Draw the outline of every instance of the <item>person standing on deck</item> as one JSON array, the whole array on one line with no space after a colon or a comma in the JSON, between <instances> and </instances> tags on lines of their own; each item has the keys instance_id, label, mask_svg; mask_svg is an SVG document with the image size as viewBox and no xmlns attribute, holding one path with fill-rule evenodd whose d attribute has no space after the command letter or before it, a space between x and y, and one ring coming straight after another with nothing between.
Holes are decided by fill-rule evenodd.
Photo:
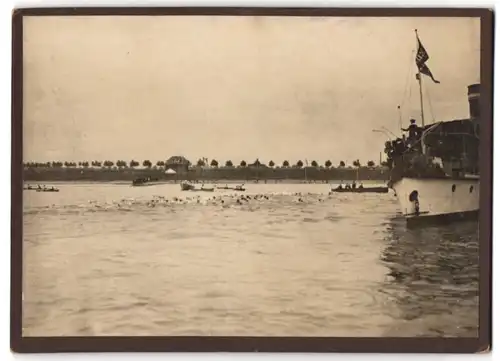
<instances>
[{"instance_id":1,"label":"person standing on deck","mask_svg":"<svg viewBox=\"0 0 500 361\"><path fill-rule=\"evenodd\" d=\"M416 124L416 120L411 118L409 127L407 128L401 128L402 131L407 131L409 132L408 136L408 140L411 146L415 145L415 144L418 140L419 139L422 132L422 129Z\"/></svg>"}]
</instances>

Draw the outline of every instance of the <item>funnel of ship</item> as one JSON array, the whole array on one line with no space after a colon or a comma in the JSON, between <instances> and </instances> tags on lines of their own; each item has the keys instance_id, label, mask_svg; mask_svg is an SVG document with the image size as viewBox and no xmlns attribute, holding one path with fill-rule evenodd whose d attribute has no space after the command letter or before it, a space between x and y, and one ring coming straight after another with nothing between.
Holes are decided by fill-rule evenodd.
<instances>
[{"instance_id":1,"label":"funnel of ship","mask_svg":"<svg viewBox=\"0 0 500 361\"><path fill-rule=\"evenodd\" d=\"M474 120L475 119L479 119L480 117L480 84L472 84L468 86L468 92L469 110L470 118Z\"/></svg>"}]
</instances>

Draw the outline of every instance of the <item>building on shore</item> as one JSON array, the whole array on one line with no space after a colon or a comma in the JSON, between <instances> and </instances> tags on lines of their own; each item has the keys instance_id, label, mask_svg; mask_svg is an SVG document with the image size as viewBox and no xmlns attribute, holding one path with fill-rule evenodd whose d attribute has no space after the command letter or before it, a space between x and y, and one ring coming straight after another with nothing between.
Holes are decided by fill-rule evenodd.
<instances>
[{"instance_id":1,"label":"building on shore","mask_svg":"<svg viewBox=\"0 0 500 361\"><path fill-rule=\"evenodd\" d=\"M250 163L246 166L249 168L254 168L261 169L259 168L265 169L270 168L267 165L260 162L259 159L257 159L252 163Z\"/></svg>"},{"instance_id":2,"label":"building on shore","mask_svg":"<svg viewBox=\"0 0 500 361\"><path fill-rule=\"evenodd\" d=\"M165 163L165 169L171 169L175 171L177 173L187 173L191 163L189 160L182 156L171 156Z\"/></svg>"}]
</instances>

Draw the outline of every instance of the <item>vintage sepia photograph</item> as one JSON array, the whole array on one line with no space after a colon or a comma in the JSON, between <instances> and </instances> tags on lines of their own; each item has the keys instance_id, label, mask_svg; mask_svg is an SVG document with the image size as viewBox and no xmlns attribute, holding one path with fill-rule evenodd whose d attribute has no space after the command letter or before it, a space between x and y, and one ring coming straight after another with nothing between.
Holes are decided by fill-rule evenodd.
<instances>
[{"instance_id":1,"label":"vintage sepia photograph","mask_svg":"<svg viewBox=\"0 0 500 361\"><path fill-rule=\"evenodd\" d=\"M22 337L97 336L417 337L442 338L479 338L480 175L481 137L484 122L493 122L482 114L481 17L369 16L137 16L49 15L22 17L22 178Z\"/></svg>"}]
</instances>

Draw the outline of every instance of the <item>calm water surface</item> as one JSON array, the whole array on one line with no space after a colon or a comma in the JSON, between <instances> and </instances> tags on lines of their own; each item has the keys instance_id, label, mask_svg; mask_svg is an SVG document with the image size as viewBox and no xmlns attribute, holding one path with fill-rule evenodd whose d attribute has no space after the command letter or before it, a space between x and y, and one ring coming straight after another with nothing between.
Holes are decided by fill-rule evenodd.
<instances>
[{"instance_id":1,"label":"calm water surface","mask_svg":"<svg viewBox=\"0 0 500 361\"><path fill-rule=\"evenodd\" d=\"M213 193L182 193L177 184L146 187L106 184L59 184L60 193L24 192L24 275L23 336L94 335L226 335L279 336L478 336L478 250L477 223L465 223L454 226L407 230L403 220L397 216L398 208L394 194L337 194L328 196L328 185L284 184L249 184L245 193L219 190ZM244 193L251 200L237 202Z\"/></svg>"}]
</instances>

